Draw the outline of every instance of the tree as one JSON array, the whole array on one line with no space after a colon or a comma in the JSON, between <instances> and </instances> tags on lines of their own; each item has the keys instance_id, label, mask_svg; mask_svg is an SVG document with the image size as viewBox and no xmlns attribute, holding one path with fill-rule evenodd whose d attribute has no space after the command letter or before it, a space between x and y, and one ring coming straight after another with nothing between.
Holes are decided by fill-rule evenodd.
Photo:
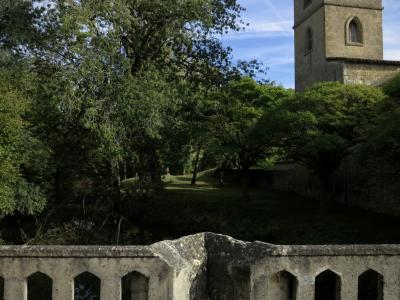
<instances>
[{"instance_id":1,"label":"tree","mask_svg":"<svg viewBox=\"0 0 400 300\"><path fill-rule=\"evenodd\" d=\"M29 124L25 117L29 112L31 101L29 94L25 85L27 79L31 79L30 75L17 65L13 65L13 72L5 68L0 68L0 214L4 216L13 214L17 212L24 214L34 215L40 212L44 209L46 202L45 192L47 187L46 164L49 157L48 149L35 137L29 129Z\"/></svg>"},{"instance_id":2,"label":"tree","mask_svg":"<svg viewBox=\"0 0 400 300\"><path fill-rule=\"evenodd\" d=\"M376 116L369 125L366 132L365 143L363 148L364 152L369 154L379 159L382 159L396 168L400 168L399 160L400 162L400 76L397 76L385 84L383 88L385 93L390 97L378 107L378 112Z\"/></svg>"},{"instance_id":3,"label":"tree","mask_svg":"<svg viewBox=\"0 0 400 300\"><path fill-rule=\"evenodd\" d=\"M244 26L239 16L243 8L235 1L218 0L184 1L149 1L145 0L101 2L93 0L83 1L65 1L59 0L47 1L37 0L32 2L20 1L3 3L4 13L0 15L0 25L4 30L0 37L2 44L15 52L22 48L21 57L34 58L35 66L44 76L45 81L52 85L49 76L66 88L67 99L56 89L60 104L50 103L64 109L63 114L51 109L61 119L52 123L72 124L72 116L78 117L73 122L81 128L74 128L75 133L87 135L89 130L94 134L100 148L105 143L114 157L107 164L121 171L110 171L116 174L125 170L141 169L142 173L149 173L156 187L161 189L162 158L167 155L160 153L161 143L165 146L166 138L162 143L153 136L161 137L162 131L149 135L129 129L129 134L113 126L132 126L132 121L109 118L120 114L121 110L115 100L120 99L118 93L124 94L131 83L136 82L144 89L141 93L146 96L146 87L142 80L160 83L160 78L167 85L181 90L203 85L216 86L229 78L238 76L244 67L250 72L257 68L257 64L241 62L239 66L232 66L229 56L230 49L224 47L218 37L229 30L239 30ZM145 118L148 114L146 105L141 106L131 102L130 106L121 106L128 110L137 109L134 128L148 122ZM175 112L170 105L169 115L163 114L167 119L158 121L168 121L173 129L181 120L177 116L180 108L175 105ZM131 140L141 141L139 146L132 150L132 143L119 140L124 135ZM24 21L19 26L9 26L8 20L14 20L18 16ZM163 111L164 107L155 108L157 101L150 101L156 110ZM55 98L46 91L49 100ZM63 165L75 165L74 161ZM124 148L116 149L117 144Z\"/></svg>"},{"instance_id":4,"label":"tree","mask_svg":"<svg viewBox=\"0 0 400 300\"><path fill-rule=\"evenodd\" d=\"M396 99L400 99L400 75L398 75L396 76L387 82L383 85L383 89L386 94L392 98Z\"/></svg>"},{"instance_id":5,"label":"tree","mask_svg":"<svg viewBox=\"0 0 400 300\"><path fill-rule=\"evenodd\" d=\"M63 26L69 31L71 40L75 37L86 41L88 46L106 47L110 50L118 50L129 60L130 68L133 74L137 72L150 61L157 64L161 67L167 65L176 67L178 71L184 71L186 75L204 74L204 68L210 68L218 72L215 67L222 68L230 64L227 51L215 36L221 35L228 30L240 30L242 26L239 19L242 8L236 1L217 0L183 1L179 2L170 0L166 1L147 1L143 0L103 2L90 0L88 1L57 1L58 8L63 18Z\"/></svg>"},{"instance_id":6,"label":"tree","mask_svg":"<svg viewBox=\"0 0 400 300\"><path fill-rule=\"evenodd\" d=\"M16 0L16 1L5 0L0 2L0 46L17 52L22 50L21 47L31 43L35 43L39 40L40 32L39 28L35 26L40 18L43 9L33 6L32 3L39 4L43 0L29 1Z\"/></svg>"},{"instance_id":7,"label":"tree","mask_svg":"<svg viewBox=\"0 0 400 300\"><path fill-rule=\"evenodd\" d=\"M52 11L59 15L60 22L54 38L48 43L46 60L72 70L69 80L78 84L81 96L77 97L75 106L84 109L81 114L84 118L89 117L90 122L95 120L98 125L89 127L95 131L101 145L102 138L113 139L112 143L107 142L114 156L112 165L119 170L128 169L150 174L154 185L157 189L161 189L161 174L164 169L161 150L167 141L159 139L163 132L162 128L148 135L126 127L136 128L148 123L148 106L135 105L141 101L131 101L129 106L119 106L115 101L120 98L118 93L125 94L125 89L134 82L144 89L140 92L144 99L153 96L163 98L161 89L151 94L152 89L145 86L143 80L157 84L164 80L164 85L179 88L184 85L193 87L193 82L205 82L215 84L229 76L234 76L239 71L231 66L229 56L230 50L224 47L217 37L227 30L238 30L242 27L238 17L242 9L235 1L213 1L209 0L176 2L176 1L127 1L101 2L91 1L55 1L56 9ZM174 112L171 105L168 114L153 114L151 120L157 123L168 121L171 128L178 127L173 124L179 121L177 114L179 107L175 106ZM121 107L128 110L136 109L135 119L112 118L121 114ZM164 112L163 102L150 100L153 109ZM124 134L130 141L119 142ZM123 126L122 131L116 129L115 124L119 127ZM123 148L116 149L116 145L123 145ZM144 132L152 131L149 126ZM167 118L154 120L162 116ZM131 143L135 140L141 143Z\"/></svg>"},{"instance_id":8,"label":"tree","mask_svg":"<svg viewBox=\"0 0 400 300\"><path fill-rule=\"evenodd\" d=\"M286 125L281 128L286 135L283 141L288 156L310 168L320 178L326 193L321 198L321 206L325 205L330 189L330 184L332 176L345 158L354 153L356 147L362 140L364 131L376 115L378 106L386 97L379 88L359 85L345 85L338 83L322 83L283 101L276 115L281 118L280 123Z\"/></svg>"},{"instance_id":9,"label":"tree","mask_svg":"<svg viewBox=\"0 0 400 300\"><path fill-rule=\"evenodd\" d=\"M230 60L230 49L223 46L218 37L228 30L240 30L243 25L240 19L241 6L234 0L150 1L146 0L88 1L40 0L29 1L18 0L0 2L0 46L13 58L27 65L34 80L30 83L32 87L27 94L32 104L22 118L33 141L30 145L39 152L48 153L51 168L33 173L27 171L33 168L28 162L21 167L21 173L35 184L40 174L51 177L52 186L48 191L49 209L66 204L80 218L118 224L126 212L118 205L124 201L134 201L132 196L124 189L123 180L137 175L142 185L152 191L162 189L161 175L168 166L182 163L176 153L184 152L185 159L195 141L188 127L195 128L201 118L193 114L195 122L191 123L182 112L193 110L190 106L202 89L214 89L241 75L242 70L251 73L258 69L254 62L243 62L234 67ZM202 107L203 96L194 101ZM28 151L33 156L25 160L32 162L36 152Z\"/></svg>"},{"instance_id":10,"label":"tree","mask_svg":"<svg viewBox=\"0 0 400 300\"><path fill-rule=\"evenodd\" d=\"M212 151L221 157L221 163L228 162L242 172L242 188L244 198L248 198L248 171L252 167L262 158L274 156L277 152L272 135L267 134L264 130L258 123L262 116L269 111L272 111L282 98L287 97L291 95L291 91L275 85L258 83L253 79L246 77L239 80L232 81L215 94L212 99L214 103L214 115L210 119L211 128L213 140L213 147Z\"/></svg>"}]
</instances>

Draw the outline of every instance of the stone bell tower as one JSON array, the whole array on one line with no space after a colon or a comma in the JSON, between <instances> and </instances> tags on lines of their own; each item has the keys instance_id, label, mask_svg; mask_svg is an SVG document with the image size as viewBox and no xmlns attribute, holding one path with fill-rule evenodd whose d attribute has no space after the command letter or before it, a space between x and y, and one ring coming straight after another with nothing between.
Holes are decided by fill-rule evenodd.
<instances>
[{"instance_id":1,"label":"stone bell tower","mask_svg":"<svg viewBox=\"0 0 400 300\"><path fill-rule=\"evenodd\" d=\"M390 78L396 73L400 71L400 62L387 61L383 60L382 0L294 0L294 6L295 18L294 22L295 38L295 66L296 91L301 91L317 82L326 81L339 81L345 83L359 83L377 85Z\"/></svg>"}]
</instances>

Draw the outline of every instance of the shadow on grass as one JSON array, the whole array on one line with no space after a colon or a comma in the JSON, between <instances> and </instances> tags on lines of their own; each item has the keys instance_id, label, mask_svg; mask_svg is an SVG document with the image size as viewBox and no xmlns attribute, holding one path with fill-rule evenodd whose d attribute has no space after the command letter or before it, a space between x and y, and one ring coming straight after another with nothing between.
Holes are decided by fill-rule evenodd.
<instances>
[{"instance_id":1,"label":"shadow on grass","mask_svg":"<svg viewBox=\"0 0 400 300\"><path fill-rule=\"evenodd\" d=\"M243 201L240 188L231 186L219 188L208 172L199 177L198 186L190 186L190 176L180 176L172 178L165 191L156 201L152 211L154 224L154 230L158 230L163 237L174 237L206 231L211 231L230 235L236 238L244 240L259 240L267 242L285 244L334 244L369 243L400 243L400 231L394 229L400 226L400 218L370 213L355 209L347 209L339 205L333 205L329 206L326 214L320 216L318 202L294 194L268 190L250 190L250 200Z\"/></svg>"}]
</instances>

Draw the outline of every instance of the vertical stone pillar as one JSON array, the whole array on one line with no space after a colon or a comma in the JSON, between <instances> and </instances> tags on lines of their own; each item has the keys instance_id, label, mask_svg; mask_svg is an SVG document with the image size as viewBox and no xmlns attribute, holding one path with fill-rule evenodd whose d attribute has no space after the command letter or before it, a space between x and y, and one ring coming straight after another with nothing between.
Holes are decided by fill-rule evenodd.
<instances>
[{"instance_id":1,"label":"vertical stone pillar","mask_svg":"<svg viewBox=\"0 0 400 300\"><path fill-rule=\"evenodd\" d=\"M304 277L297 279L299 280L298 284L297 293L297 300L314 300L315 288L315 282L314 277L310 276L304 276Z\"/></svg>"},{"instance_id":2,"label":"vertical stone pillar","mask_svg":"<svg viewBox=\"0 0 400 300\"><path fill-rule=\"evenodd\" d=\"M344 300L357 300L358 296L358 277L356 274L352 274L346 275L346 274L341 277L341 299Z\"/></svg>"},{"instance_id":3,"label":"vertical stone pillar","mask_svg":"<svg viewBox=\"0 0 400 300\"><path fill-rule=\"evenodd\" d=\"M148 283L148 300L169 299L167 295L166 291L162 291L161 285L158 276L150 276ZM184 284L182 284L182 289L179 289L180 285L175 285L175 287L178 287L178 290L174 289L173 292L174 293L171 298L171 299L184 300L189 300L190 298L190 290L191 284L185 276L185 280L186 279Z\"/></svg>"},{"instance_id":4,"label":"vertical stone pillar","mask_svg":"<svg viewBox=\"0 0 400 300\"><path fill-rule=\"evenodd\" d=\"M267 277L266 275L262 275L257 278L253 279L252 278L252 283L250 299L252 300L265 299L269 299L267 293L269 289L267 288L268 286Z\"/></svg>"},{"instance_id":5,"label":"vertical stone pillar","mask_svg":"<svg viewBox=\"0 0 400 300\"><path fill-rule=\"evenodd\" d=\"M64 277L60 276L63 274L59 274L61 275L54 278L53 279L53 288L52 297L53 299L62 300L73 300L74 295L74 291L73 278Z\"/></svg>"},{"instance_id":6,"label":"vertical stone pillar","mask_svg":"<svg viewBox=\"0 0 400 300\"><path fill-rule=\"evenodd\" d=\"M101 291L100 296L101 294L101 300L121 300L122 296L121 282L121 278L117 277L103 277L105 278L101 278Z\"/></svg>"},{"instance_id":7,"label":"vertical stone pillar","mask_svg":"<svg viewBox=\"0 0 400 300\"><path fill-rule=\"evenodd\" d=\"M8 278L6 276L4 283L4 299L9 300L26 300L27 298L27 287L26 280L23 278L12 277Z\"/></svg>"}]
</instances>

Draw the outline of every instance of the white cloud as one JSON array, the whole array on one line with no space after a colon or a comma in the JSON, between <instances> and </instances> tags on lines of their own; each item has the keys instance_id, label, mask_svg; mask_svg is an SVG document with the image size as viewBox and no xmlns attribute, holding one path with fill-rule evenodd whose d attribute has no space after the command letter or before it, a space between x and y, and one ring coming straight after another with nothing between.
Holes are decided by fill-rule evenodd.
<instances>
[{"instance_id":1,"label":"white cloud","mask_svg":"<svg viewBox=\"0 0 400 300\"><path fill-rule=\"evenodd\" d=\"M284 18L282 14L281 15L281 10L278 10L274 4L273 4L271 0L266 0L266 4L267 4L278 19L283 20Z\"/></svg>"},{"instance_id":2,"label":"white cloud","mask_svg":"<svg viewBox=\"0 0 400 300\"><path fill-rule=\"evenodd\" d=\"M233 32L228 35L224 36L224 40L235 39L245 39L261 37L266 37L264 38L273 37L293 37L292 23L285 21L279 21L276 22L252 23L245 31L239 32Z\"/></svg>"},{"instance_id":3,"label":"white cloud","mask_svg":"<svg viewBox=\"0 0 400 300\"><path fill-rule=\"evenodd\" d=\"M281 58L271 60L269 64L267 64L268 66L272 68L273 67L279 67L283 66L292 65L294 64L294 58L292 57L279 57Z\"/></svg>"},{"instance_id":4,"label":"white cloud","mask_svg":"<svg viewBox=\"0 0 400 300\"><path fill-rule=\"evenodd\" d=\"M250 25L246 30L245 32L251 33L255 33L276 32L288 32L292 34L293 32L292 25L292 21L277 21L273 22L256 22L250 23Z\"/></svg>"}]
</instances>

